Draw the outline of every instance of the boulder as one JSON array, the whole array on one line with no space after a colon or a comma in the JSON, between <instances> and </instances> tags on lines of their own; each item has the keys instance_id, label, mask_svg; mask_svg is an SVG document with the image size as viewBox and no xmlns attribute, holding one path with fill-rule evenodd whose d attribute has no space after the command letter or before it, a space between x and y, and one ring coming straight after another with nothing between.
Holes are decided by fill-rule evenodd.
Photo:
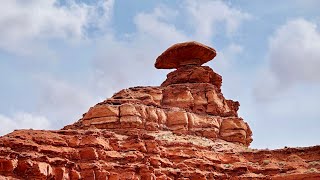
<instances>
[{"instance_id":1,"label":"boulder","mask_svg":"<svg viewBox=\"0 0 320 180\"><path fill-rule=\"evenodd\" d=\"M190 41L192 42L177 43L170 47L159 56L156 60L155 67L158 69L176 69L189 65L195 65L199 66L213 59L216 55L216 51L212 48L195 41Z\"/></svg>"}]
</instances>

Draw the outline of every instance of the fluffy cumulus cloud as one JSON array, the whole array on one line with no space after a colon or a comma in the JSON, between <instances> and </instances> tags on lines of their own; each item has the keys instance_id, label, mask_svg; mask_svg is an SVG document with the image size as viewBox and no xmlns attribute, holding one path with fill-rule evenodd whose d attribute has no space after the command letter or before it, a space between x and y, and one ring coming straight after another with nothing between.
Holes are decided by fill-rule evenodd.
<instances>
[{"instance_id":1,"label":"fluffy cumulus cloud","mask_svg":"<svg viewBox=\"0 0 320 180\"><path fill-rule=\"evenodd\" d=\"M188 16L191 19L190 24L195 27L195 37L205 42L210 42L212 36L220 32L222 34L226 34L230 36L234 34L242 23L246 20L248 20L252 17L249 14L232 7L225 2L221 1L200 1L188 0L187 3L186 8L188 12ZM222 32L221 29L225 29Z\"/></svg>"},{"instance_id":2,"label":"fluffy cumulus cloud","mask_svg":"<svg viewBox=\"0 0 320 180\"><path fill-rule=\"evenodd\" d=\"M251 112L256 117L257 121L252 123L253 130L259 131L256 135L256 139L263 139L270 136L270 129L272 129L272 136L268 140L259 142L253 144L260 147L266 147L297 146L308 146L320 143L316 137L319 130L319 118L320 114L317 108L319 107L320 77L319 69L320 65L320 32L316 23L299 18L288 21L279 27L269 39L269 46L266 58L266 64L263 64L263 68L258 76L254 91L254 100ZM303 131L303 136L298 133Z\"/></svg>"},{"instance_id":3,"label":"fluffy cumulus cloud","mask_svg":"<svg viewBox=\"0 0 320 180\"><path fill-rule=\"evenodd\" d=\"M92 6L84 3L80 3L74 0L69 0L63 3L57 0L34 0L30 1L14 0L2 0L0 8L0 36L1 40L0 45L0 49L11 52L25 55L29 55L35 52L39 53L40 51L36 51L37 49L46 50L43 46L48 44L47 41L52 39L75 40L80 40L86 38L88 30L105 28L105 24L110 18L110 14L112 8L113 2L112 0L106 1L100 0Z\"/></svg>"},{"instance_id":4,"label":"fluffy cumulus cloud","mask_svg":"<svg viewBox=\"0 0 320 180\"><path fill-rule=\"evenodd\" d=\"M41 92L39 95L39 100L37 103L37 107L38 113L44 114L53 121L51 124L53 129L60 128L67 124L74 122L82 117L82 112L86 112L92 105L100 100L96 97L94 97L91 93L87 92L85 88L82 88L73 83L71 83L65 80L55 79L51 77L42 77L37 79L41 88Z\"/></svg>"},{"instance_id":5,"label":"fluffy cumulus cloud","mask_svg":"<svg viewBox=\"0 0 320 180\"><path fill-rule=\"evenodd\" d=\"M169 46L177 42L192 40L200 41L210 45L212 38L219 34L228 39L220 54L221 58L232 61L233 56L224 55L223 52L237 54L242 52L242 47L234 42L223 34L235 34L242 23L250 17L248 14L234 8L222 1L185 1L176 10L160 4L153 9L137 13L130 18L136 30L128 34L119 34L112 24L113 0L99 0L93 3L89 2L85 3L74 0L69 0L65 2L54 0L15 1L5 0L0 8L0 38L4 40L0 42L0 49L14 53L23 54L32 54L44 48L50 49L51 39L58 45L63 41L70 41L81 44L84 39L92 42L94 53L89 56L93 58L88 60L87 67L89 73L81 80L89 83L77 84L67 77L61 81L62 74L55 77L53 72L48 72L49 76L43 76L32 84L39 92L36 102L30 102L30 106L35 106L36 111L31 114L38 114L45 115L44 122L50 119L49 124L42 124L38 121L34 121L39 127L30 122L29 127L38 128L43 127L59 128L80 118L83 112L100 100L123 88L140 85L159 85L164 79L167 72L163 71L158 71L152 68L157 56ZM3 116L1 121L10 122L18 122L20 118ZM181 26L180 22L186 17L190 19L187 24ZM8 129L14 129L15 125L7 125ZM67 44L62 47L70 48ZM63 63L64 59L58 62ZM222 24L224 28L220 29Z\"/></svg>"},{"instance_id":6,"label":"fluffy cumulus cloud","mask_svg":"<svg viewBox=\"0 0 320 180\"><path fill-rule=\"evenodd\" d=\"M267 69L264 69L258 82L255 90L255 94L258 99L267 99L273 96L277 92L282 92L289 88L304 85L312 85L320 83L320 73L319 69L320 65L320 33L319 29L315 23L302 19L295 19L289 21L277 29L273 36L269 39L269 48L267 58Z\"/></svg>"},{"instance_id":7,"label":"fluffy cumulus cloud","mask_svg":"<svg viewBox=\"0 0 320 180\"><path fill-rule=\"evenodd\" d=\"M0 114L0 123L1 121L0 135L6 134L16 129L28 129L32 127L32 128L39 129L48 129L51 127L51 123L46 117L32 114L24 112L18 112L11 117Z\"/></svg>"},{"instance_id":8,"label":"fluffy cumulus cloud","mask_svg":"<svg viewBox=\"0 0 320 180\"><path fill-rule=\"evenodd\" d=\"M181 42L191 40L199 41L210 45L212 38L218 34L222 37L226 37L226 34L236 33L239 27L244 21L249 19L251 15L234 8L222 1L206 1L184 1L178 9L173 9L163 5L156 7L151 11L144 12L140 12L133 17L133 21L136 28L135 32L129 35L120 35L121 38L112 34L108 34L100 41L99 45L100 49L93 63L96 69L97 82L102 86L106 86L110 90L114 85L113 89L118 89L134 85L153 85L160 84L165 77L165 73L161 74L152 67L157 56L169 46L177 42ZM242 47L234 42L230 42L224 47L219 56L226 60L231 60L233 57L227 55L223 56L224 52L229 53L230 51L234 54L241 53ZM188 23L181 26L178 22L185 18L189 18ZM226 27L221 30L221 26ZM158 78L160 74L163 78ZM149 77L145 78L146 73ZM110 82L107 84L104 82Z\"/></svg>"},{"instance_id":9,"label":"fluffy cumulus cloud","mask_svg":"<svg viewBox=\"0 0 320 180\"><path fill-rule=\"evenodd\" d=\"M135 24L138 30L137 34L138 33L140 33L148 36L157 42L164 43L171 43L173 42L186 40L188 37L181 31L175 27L174 23L172 23L177 16L178 12L164 6L160 6L162 7L156 7L151 13L147 13L143 12L136 15L134 19Z\"/></svg>"},{"instance_id":10,"label":"fluffy cumulus cloud","mask_svg":"<svg viewBox=\"0 0 320 180\"><path fill-rule=\"evenodd\" d=\"M216 69L227 70L231 68L235 68L236 66L235 60L239 54L243 53L244 49L240 44L234 43L233 42L231 43L223 49L222 48L221 53L218 54L219 61L213 61L214 65L214 66Z\"/></svg>"},{"instance_id":11,"label":"fluffy cumulus cloud","mask_svg":"<svg viewBox=\"0 0 320 180\"><path fill-rule=\"evenodd\" d=\"M147 84L152 85L159 84L162 80L157 77L158 72L153 68L156 56L160 54L167 47L176 42L185 41L190 38L177 29L171 21L175 16L175 12L167 7L156 7L153 11L148 13L144 12L139 13L132 19L135 25L137 30L133 33L129 35L121 35L118 39L115 34L106 34L103 38L98 41L98 51L92 63L95 70L95 80L99 88L106 92L112 92L130 86L145 85ZM148 78L144 77L148 73Z\"/></svg>"}]
</instances>

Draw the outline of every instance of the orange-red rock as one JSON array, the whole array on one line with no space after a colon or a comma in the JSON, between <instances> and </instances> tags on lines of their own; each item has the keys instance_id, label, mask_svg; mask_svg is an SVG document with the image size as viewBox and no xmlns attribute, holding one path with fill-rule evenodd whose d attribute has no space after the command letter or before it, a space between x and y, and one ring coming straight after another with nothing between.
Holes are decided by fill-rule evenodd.
<instances>
[{"instance_id":1,"label":"orange-red rock","mask_svg":"<svg viewBox=\"0 0 320 180\"><path fill-rule=\"evenodd\" d=\"M160 85L163 86L167 86L173 84L194 83L209 83L214 85L219 89L221 88L222 82L222 77L218 74L213 71L210 67L206 66L184 66L172 72L167 75L167 79Z\"/></svg>"},{"instance_id":2,"label":"orange-red rock","mask_svg":"<svg viewBox=\"0 0 320 180\"><path fill-rule=\"evenodd\" d=\"M222 140L214 140L198 135L175 134L167 130L155 131L148 131L141 129L113 130L100 129L80 130L39 131L35 130L22 130L16 131L0 138L0 153L1 157L0 166L0 178L35 179L55 178L59 179L68 178L73 179L104 178L115 179L138 178L174 179L185 178L196 179L200 177L204 179L223 179L237 177L241 179L267 178L290 179L316 179L320 177L319 171L320 165L319 157L320 151L320 146L304 148L289 148L278 150L256 150ZM69 146L49 141L42 143L33 141L34 137L42 136L47 133L53 139L62 139L66 142L73 137L78 137L82 139L89 135L96 135L103 139L110 141L110 148L106 150L103 146L89 147L74 146L69 148L75 149L70 151L78 155L69 155L64 151L37 151L46 147L63 149ZM233 125L226 125L226 129L244 126L236 123ZM20 148L9 148L18 146ZM5 142L10 142L10 146ZM32 143L34 148L30 148Z\"/></svg>"},{"instance_id":3,"label":"orange-red rock","mask_svg":"<svg viewBox=\"0 0 320 180\"><path fill-rule=\"evenodd\" d=\"M177 69L184 66L189 65L195 65L199 66L213 59L216 55L216 51L212 48L198 42L192 41L191 42L177 43L170 47L159 56L156 60L155 67L159 69Z\"/></svg>"},{"instance_id":4,"label":"orange-red rock","mask_svg":"<svg viewBox=\"0 0 320 180\"><path fill-rule=\"evenodd\" d=\"M135 87L122 90L104 101L97 104L89 109L80 120L59 130L18 130L4 136L0 137L0 179L100 179L119 180L130 179L145 180L190 179L194 180L207 179L320 179L320 146L301 148L288 148L277 150L257 150L249 148L252 138L252 133L249 126L237 113L239 106L239 102L225 99L220 88L222 79L208 67L196 66L184 66L186 62L180 57L198 57L203 60L208 59L208 55L201 45L186 45L176 45L161 56L163 58L172 58L175 52L180 59L171 66L180 68L169 74L166 81L160 86L154 87ZM196 52L184 52L190 48Z\"/></svg>"}]
</instances>

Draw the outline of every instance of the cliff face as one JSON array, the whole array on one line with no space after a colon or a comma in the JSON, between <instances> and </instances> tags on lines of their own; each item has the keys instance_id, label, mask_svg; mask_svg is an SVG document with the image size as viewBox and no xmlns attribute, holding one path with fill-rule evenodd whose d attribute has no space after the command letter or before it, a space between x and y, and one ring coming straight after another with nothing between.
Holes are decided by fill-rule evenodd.
<instances>
[{"instance_id":1,"label":"cliff face","mask_svg":"<svg viewBox=\"0 0 320 180\"><path fill-rule=\"evenodd\" d=\"M91 107L88 112L84 114L82 119L73 124L65 126L62 130L51 131L35 130L18 130L0 138L0 179L138 179L230 179L250 179L254 178L269 179L320 179L320 146L304 148L289 148L278 150L255 150L248 147L252 140L252 133L248 125L237 113L239 106L239 102L225 99L221 91L222 78L209 67L200 65L217 55L213 49L196 42L189 42L172 46L158 58L156 64L156 68L174 68L178 69L167 75L167 79L159 87L137 87L121 90L110 98Z\"/></svg>"}]
</instances>

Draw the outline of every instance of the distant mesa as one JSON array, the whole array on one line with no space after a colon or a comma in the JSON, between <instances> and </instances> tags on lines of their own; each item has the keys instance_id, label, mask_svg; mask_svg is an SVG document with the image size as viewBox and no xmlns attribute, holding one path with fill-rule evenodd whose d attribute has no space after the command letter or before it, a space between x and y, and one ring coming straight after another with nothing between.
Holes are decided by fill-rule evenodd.
<instances>
[{"instance_id":1,"label":"distant mesa","mask_svg":"<svg viewBox=\"0 0 320 180\"><path fill-rule=\"evenodd\" d=\"M176 69L189 65L193 65L200 66L205 63L211 60L216 56L216 52L215 49L195 41L191 41L189 42L177 43L170 47L159 56L156 60L155 67L158 69Z\"/></svg>"}]
</instances>

